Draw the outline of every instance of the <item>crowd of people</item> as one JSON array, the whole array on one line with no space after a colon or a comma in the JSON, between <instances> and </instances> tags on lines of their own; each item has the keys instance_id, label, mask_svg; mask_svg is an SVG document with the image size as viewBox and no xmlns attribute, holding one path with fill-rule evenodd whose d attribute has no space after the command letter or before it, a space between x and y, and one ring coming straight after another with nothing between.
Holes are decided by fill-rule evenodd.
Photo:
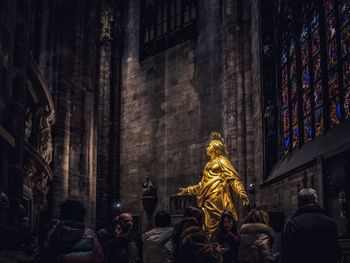
<instances>
[{"instance_id":1,"label":"crowd of people","mask_svg":"<svg viewBox=\"0 0 350 263\"><path fill-rule=\"evenodd\" d=\"M337 239L337 230L335 222L327 216L318 204L315 190L310 188L301 190L298 196L298 209L293 217L287 222L283 235L281 251L277 252L273 250L274 232L270 225L268 213L261 208L252 208L240 227L234 219L233 215L228 212L222 214L218 229L214 235L210 236L203 230L204 216L201 208L191 207L186 208L183 218L172 227L171 216L166 211L157 211L155 218L155 227L141 235L134 231L132 214L128 213L123 213L116 217L109 229L101 229L96 233L84 225L85 210L79 201L69 200L62 204L60 220L54 225L47 238L46 247L40 256L40 262L81 263L89 262L124 263L197 263L201 262L212 263L270 263L274 262L291 263L337 263L341 252Z\"/></svg>"}]
</instances>

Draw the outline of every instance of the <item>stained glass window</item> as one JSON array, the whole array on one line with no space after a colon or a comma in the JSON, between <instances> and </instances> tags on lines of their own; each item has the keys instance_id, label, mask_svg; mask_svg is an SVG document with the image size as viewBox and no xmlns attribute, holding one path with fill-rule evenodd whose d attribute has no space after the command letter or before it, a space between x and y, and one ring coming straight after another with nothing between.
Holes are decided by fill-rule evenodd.
<instances>
[{"instance_id":1,"label":"stained glass window","mask_svg":"<svg viewBox=\"0 0 350 263\"><path fill-rule=\"evenodd\" d=\"M330 128L341 123L345 119L350 118L350 0L304 1L300 0L291 7L285 0L284 14L282 20L284 24L281 34L283 45L281 49L280 70L280 88L279 95L281 99L281 105L282 147L285 154L323 134ZM291 11L294 8L298 8L294 16Z\"/></svg>"}]
</instances>

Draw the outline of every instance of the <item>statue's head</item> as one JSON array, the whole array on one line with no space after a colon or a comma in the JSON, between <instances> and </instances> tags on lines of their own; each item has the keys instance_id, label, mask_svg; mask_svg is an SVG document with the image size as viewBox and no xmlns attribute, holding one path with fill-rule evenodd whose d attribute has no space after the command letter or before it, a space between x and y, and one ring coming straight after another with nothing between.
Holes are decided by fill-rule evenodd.
<instances>
[{"instance_id":1,"label":"statue's head","mask_svg":"<svg viewBox=\"0 0 350 263\"><path fill-rule=\"evenodd\" d=\"M209 156L213 154L220 156L218 155L226 156L228 155L227 152L226 146L224 140L220 134L218 132L214 131L213 131L210 136L210 140L209 144L207 148L207 153Z\"/></svg>"}]
</instances>

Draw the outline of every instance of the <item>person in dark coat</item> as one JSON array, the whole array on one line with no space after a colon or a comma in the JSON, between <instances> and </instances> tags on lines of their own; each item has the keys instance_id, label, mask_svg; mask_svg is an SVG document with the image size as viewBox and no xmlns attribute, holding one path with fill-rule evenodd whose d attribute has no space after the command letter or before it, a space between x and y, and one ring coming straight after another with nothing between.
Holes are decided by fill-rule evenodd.
<instances>
[{"instance_id":1,"label":"person in dark coat","mask_svg":"<svg viewBox=\"0 0 350 263\"><path fill-rule=\"evenodd\" d=\"M269 226L269 219L268 215L264 210L257 208L251 209L248 215L240 229L240 236L239 259L239 263L270 263L274 262L274 258L272 250L272 244L274 239L274 235L272 230Z\"/></svg>"},{"instance_id":2,"label":"person in dark coat","mask_svg":"<svg viewBox=\"0 0 350 263\"><path fill-rule=\"evenodd\" d=\"M238 262L238 254L239 238L237 226L237 222L233 218L232 214L226 211L223 214L221 218L218 231L215 235L213 239L214 244L218 244L220 246L223 259L223 263L234 263Z\"/></svg>"},{"instance_id":3,"label":"person in dark coat","mask_svg":"<svg viewBox=\"0 0 350 263\"><path fill-rule=\"evenodd\" d=\"M139 259L138 256L138 251L137 246L135 242L131 237L128 232L127 228L123 221L119 219L115 219L113 223L113 237L110 244L108 251L108 258L107 263L137 263Z\"/></svg>"},{"instance_id":4,"label":"person in dark coat","mask_svg":"<svg viewBox=\"0 0 350 263\"><path fill-rule=\"evenodd\" d=\"M40 260L41 262L74 263L102 263L104 259L104 255L98 240L97 236L92 229L88 228L84 225L85 209L79 201L73 200L66 200L61 206L61 213L60 220L53 228L48 238L48 245L43 254Z\"/></svg>"},{"instance_id":5,"label":"person in dark coat","mask_svg":"<svg viewBox=\"0 0 350 263\"><path fill-rule=\"evenodd\" d=\"M133 217L131 213L124 212L117 217L123 225L124 228L125 226L125 235L127 235L132 239L133 239L136 244L138 251L138 255L139 261L137 262L143 262L142 257L143 252L142 236L136 231L134 226Z\"/></svg>"},{"instance_id":6,"label":"person in dark coat","mask_svg":"<svg viewBox=\"0 0 350 263\"><path fill-rule=\"evenodd\" d=\"M204 217L202 211L198 208L192 207L188 207L185 211L184 218L175 226L172 239L173 239L174 253L174 263L218 263L222 262L222 259L219 248L217 248L211 244L208 234L202 229L203 225Z\"/></svg>"},{"instance_id":7,"label":"person in dark coat","mask_svg":"<svg viewBox=\"0 0 350 263\"><path fill-rule=\"evenodd\" d=\"M326 215L322 208L317 204L317 195L315 190L311 188L301 189L298 195L298 209L293 217L287 222L284 233L283 254L283 263L309 263L313 262L322 263L336 263L340 255L340 248L337 239L337 230L336 223Z\"/></svg>"}]
</instances>

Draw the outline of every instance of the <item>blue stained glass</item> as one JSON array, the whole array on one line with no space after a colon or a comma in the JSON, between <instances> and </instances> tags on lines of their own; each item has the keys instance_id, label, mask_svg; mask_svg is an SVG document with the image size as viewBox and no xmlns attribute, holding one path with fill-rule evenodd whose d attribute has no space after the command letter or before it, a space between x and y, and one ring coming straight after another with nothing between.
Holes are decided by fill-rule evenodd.
<instances>
[{"instance_id":1,"label":"blue stained glass","mask_svg":"<svg viewBox=\"0 0 350 263\"><path fill-rule=\"evenodd\" d=\"M290 141L290 136L288 136L284 138L284 150L287 151L288 151L290 145L291 139Z\"/></svg>"},{"instance_id":2,"label":"blue stained glass","mask_svg":"<svg viewBox=\"0 0 350 263\"><path fill-rule=\"evenodd\" d=\"M307 26L305 23L302 28L302 29L300 37L300 42L301 44L304 43L307 38L307 34L308 34L307 30Z\"/></svg>"},{"instance_id":3,"label":"blue stained glass","mask_svg":"<svg viewBox=\"0 0 350 263\"><path fill-rule=\"evenodd\" d=\"M309 137L312 137L313 133L312 135L312 128L310 128L312 127L308 128L307 132Z\"/></svg>"},{"instance_id":4,"label":"blue stained glass","mask_svg":"<svg viewBox=\"0 0 350 263\"><path fill-rule=\"evenodd\" d=\"M283 50L281 56L281 64L284 64L287 60L287 51L285 50Z\"/></svg>"},{"instance_id":5,"label":"blue stained glass","mask_svg":"<svg viewBox=\"0 0 350 263\"><path fill-rule=\"evenodd\" d=\"M312 20L311 23L311 32L315 31L318 28L319 24L319 13L315 10L313 14Z\"/></svg>"},{"instance_id":6,"label":"blue stained glass","mask_svg":"<svg viewBox=\"0 0 350 263\"><path fill-rule=\"evenodd\" d=\"M340 104L341 103L337 102L336 109L336 114L338 119L340 120L341 116L341 109Z\"/></svg>"},{"instance_id":7,"label":"blue stained glass","mask_svg":"<svg viewBox=\"0 0 350 263\"><path fill-rule=\"evenodd\" d=\"M343 24L349 21L350 15L350 1L348 0L342 0L339 5L340 15L341 21Z\"/></svg>"}]
</instances>

